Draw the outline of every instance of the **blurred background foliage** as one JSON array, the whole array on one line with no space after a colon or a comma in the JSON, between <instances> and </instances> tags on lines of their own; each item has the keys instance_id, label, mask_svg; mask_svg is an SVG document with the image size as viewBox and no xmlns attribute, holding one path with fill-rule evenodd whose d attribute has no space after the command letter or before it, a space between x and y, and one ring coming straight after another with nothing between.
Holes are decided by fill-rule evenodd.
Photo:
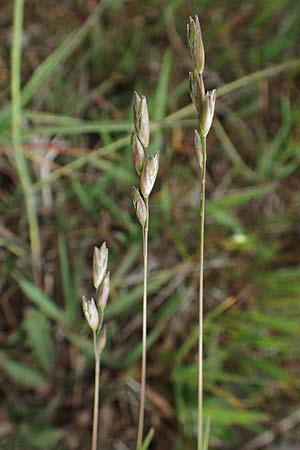
<instances>
[{"instance_id":1,"label":"blurred background foliage","mask_svg":"<svg viewBox=\"0 0 300 450\"><path fill-rule=\"evenodd\" d=\"M218 87L217 111L213 132L209 134L205 266L205 417L211 416L210 448L252 450L299 443L300 339L299 129L300 7L294 0L197 1L171 0L110 0L98 5L96 0L26 0L22 42L22 116L21 141L30 177L29 192L36 202L42 256L36 255L37 272L33 278L24 191L16 165L12 143L12 124L18 127L11 105L10 83L19 76L10 63L11 46L17 35L12 26L13 0L0 1L0 209L0 290L0 440L2 449L33 449L80 450L89 449L93 392L93 366L91 337L81 311L80 295L92 293L91 268L93 247L106 240L109 245L112 292L106 316L110 336L104 357L101 381L101 449L133 449L137 418L141 345L141 284L142 276L141 231L131 204L131 186L138 183L132 166L129 136L132 121L131 104L134 89L148 97L152 126L151 150L161 149L160 175L151 201L147 418L147 428L156 428L152 449L188 450L196 447L197 369L197 277L198 171L193 152L194 109L190 105L187 79L190 62L186 49L185 29L188 15L200 14L207 59L205 82L208 88Z\"/></svg>"}]
</instances>

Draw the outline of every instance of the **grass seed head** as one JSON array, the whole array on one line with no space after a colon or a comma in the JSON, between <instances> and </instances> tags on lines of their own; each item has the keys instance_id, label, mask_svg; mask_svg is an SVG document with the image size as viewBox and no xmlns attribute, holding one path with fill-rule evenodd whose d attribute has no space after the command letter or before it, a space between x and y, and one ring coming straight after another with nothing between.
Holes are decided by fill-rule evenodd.
<instances>
[{"instance_id":1,"label":"grass seed head","mask_svg":"<svg viewBox=\"0 0 300 450\"><path fill-rule=\"evenodd\" d=\"M157 176L159 165L159 152L158 152L153 156L149 157L144 165L142 173L140 182L141 188L142 193L145 198L149 197L150 194L153 188Z\"/></svg>"},{"instance_id":2,"label":"grass seed head","mask_svg":"<svg viewBox=\"0 0 300 450\"><path fill-rule=\"evenodd\" d=\"M142 227L144 227L146 223L147 217L146 205L141 195L139 189L135 188L134 186L132 193L133 202L136 214L139 221Z\"/></svg>"},{"instance_id":3,"label":"grass seed head","mask_svg":"<svg viewBox=\"0 0 300 450\"><path fill-rule=\"evenodd\" d=\"M134 131L131 136L131 141L133 156L134 165L138 176L139 175L140 175L142 171L144 163L145 158L145 154L143 146L136 134Z\"/></svg>"},{"instance_id":4,"label":"grass seed head","mask_svg":"<svg viewBox=\"0 0 300 450\"><path fill-rule=\"evenodd\" d=\"M148 148L149 144L150 134L149 117L147 103L146 98L144 95L141 100L140 111L140 121L139 138L145 148Z\"/></svg>"},{"instance_id":5,"label":"grass seed head","mask_svg":"<svg viewBox=\"0 0 300 450\"><path fill-rule=\"evenodd\" d=\"M206 137L211 127L213 119L214 113L215 104L216 96L216 91L215 89L212 91L208 91L206 94L205 99L203 104L203 108L199 118L199 130L202 137Z\"/></svg>"},{"instance_id":6,"label":"grass seed head","mask_svg":"<svg viewBox=\"0 0 300 450\"><path fill-rule=\"evenodd\" d=\"M197 71L189 72L190 93L192 101L197 109L198 113L201 113L205 99L205 90L202 73L198 73Z\"/></svg>"},{"instance_id":7,"label":"grass seed head","mask_svg":"<svg viewBox=\"0 0 300 450\"><path fill-rule=\"evenodd\" d=\"M133 104L133 110L134 126L137 133L138 133L140 122L140 110L141 98L136 91L135 93L134 91Z\"/></svg>"},{"instance_id":8,"label":"grass seed head","mask_svg":"<svg viewBox=\"0 0 300 450\"><path fill-rule=\"evenodd\" d=\"M108 249L105 242L104 241L99 250L96 246L94 249L93 260L93 280L94 286L97 290L99 288L103 280L107 270L108 258Z\"/></svg>"},{"instance_id":9,"label":"grass seed head","mask_svg":"<svg viewBox=\"0 0 300 450\"><path fill-rule=\"evenodd\" d=\"M144 149L148 148L149 144L150 134L149 117L147 103L145 96L140 97L135 91L133 102L134 122L135 130L138 137L144 148Z\"/></svg>"},{"instance_id":10,"label":"grass seed head","mask_svg":"<svg viewBox=\"0 0 300 450\"><path fill-rule=\"evenodd\" d=\"M107 273L104 278L98 297L98 301L97 301L100 311L104 312L105 308L107 304L108 299L110 290L110 272L107 272Z\"/></svg>"},{"instance_id":11,"label":"grass seed head","mask_svg":"<svg viewBox=\"0 0 300 450\"><path fill-rule=\"evenodd\" d=\"M187 25L187 34L189 50L194 63L195 70L199 73L202 73L204 68L205 62L205 54L200 24L198 16L196 15L194 20L191 16L189 19L189 23Z\"/></svg>"},{"instance_id":12,"label":"grass seed head","mask_svg":"<svg viewBox=\"0 0 300 450\"><path fill-rule=\"evenodd\" d=\"M82 298L82 305L84 314L87 321L90 327L93 331L96 331L99 325L99 315L95 302L93 298L89 299L87 299L84 295Z\"/></svg>"}]
</instances>

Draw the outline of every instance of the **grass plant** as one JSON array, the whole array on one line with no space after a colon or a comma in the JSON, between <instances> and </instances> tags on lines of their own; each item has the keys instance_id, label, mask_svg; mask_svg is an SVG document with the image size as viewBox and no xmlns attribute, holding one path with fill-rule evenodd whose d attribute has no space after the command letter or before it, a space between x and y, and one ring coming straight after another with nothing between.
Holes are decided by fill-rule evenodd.
<instances>
[{"instance_id":1,"label":"grass plant","mask_svg":"<svg viewBox=\"0 0 300 450\"><path fill-rule=\"evenodd\" d=\"M106 342L106 326L103 326L104 314L108 299L110 287L110 283L109 279L110 275L107 271L108 257L108 251L105 241L100 248L94 247L93 264L93 281L96 292L96 300L82 297L82 305L84 314L89 325L93 333L93 340L95 363L94 397L93 421L92 440L91 450L98 450L98 444L99 406L100 376L100 370L101 358Z\"/></svg>"},{"instance_id":2,"label":"grass plant","mask_svg":"<svg viewBox=\"0 0 300 450\"><path fill-rule=\"evenodd\" d=\"M198 361L198 446L198 450L203 450L203 276L204 254L204 233L205 211L205 189L206 167L207 154L206 149L206 139L212 125L215 105L216 90L205 92L203 74L205 59L205 55L200 24L198 16L194 19L190 17L187 27L188 42L190 54L193 62L193 71L189 73L190 87L190 93L192 101L198 114L198 130L195 130L195 147L196 155L200 170L200 222L199 245L199 301L198 305L199 311Z\"/></svg>"},{"instance_id":3,"label":"grass plant","mask_svg":"<svg viewBox=\"0 0 300 450\"><path fill-rule=\"evenodd\" d=\"M134 124L134 130L132 134L131 139L134 166L137 174L140 178L140 184L139 188L134 187L132 195L135 211L138 219L142 227L143 243L143 260L144 264L143 275L143 293L142 348L141 388L136 449L141 450L143 442L145 407L146 371L147 347L147 290L148 268L148 244L149 222L149 197L154 186L158 171L159 165L159 155L158 151L154 156L148 154L150 135L149 117L147 103L145 96L140 97L136 92L133 100Z\"/></svg>"},{"instance_id":4,"label":"grass plant","mask_svg":"<svg viewBox=\"0 0 300 450\"><path fill-rule=\"evenodd\" d=\"M94 385L85 367L94 364L94 353L80 309L81 287L90 283L90 255L100 235L110 244L111 265L115 268L111 281L111 299L105 311L113 344L101 356L101 402L111 421L101 422L101 448L135 447L136 426L132 413L136 408L136 392L128 382L135 375L142 356L140 325L143 287L139 277L141 238L141 227L131 211L129 194L135 182L132 169L132 152L128 130L132 124L131 92L149 92L147 100L151 117L151 141L158 149L164 137L164 157L160 169L162 182L151 197L151 215L148 289L147 382L147 423L156 424L153 445L158 450L192 450L196 448L198 361L194 358L198 347L199 327L193 304L199 286L195 250L199 242L194 230L199 218L199 167L193 159L194 146L192 132L198 125L186 75L190 65L185 43L185 18L201 12L206 54L205 79L206 88L218 87L218 115L208 139L205 216L205 311L203 327L205 347L203 397L205 416L213 417L209 448L241 449L265 431L275 444L298 446L296 428L283 433L281 423L299 408L299 317L300 313L299 226L299 62L300 19L293 0L210 2L201 4L182 0L114 2L30 2L3 0L0 5L1 29L0 70L0 340L1 417L0 448L40 450L85 450L89 448L89 421ZM18 132L38 215L38 227L43 249L41 285L36 284L33 274L28 212L20 173L16 164L12 133L12 108L11 85L16 73L23 74L18 84ZM26 8L24 25L11 20L15 3ZM44 177L40 174L50 149L57 153ZM41 195L44 187L52 192L53 205L46 209ZM22 56L22 65L9 64L12 47Z\"/></svg>"}]
</instances>

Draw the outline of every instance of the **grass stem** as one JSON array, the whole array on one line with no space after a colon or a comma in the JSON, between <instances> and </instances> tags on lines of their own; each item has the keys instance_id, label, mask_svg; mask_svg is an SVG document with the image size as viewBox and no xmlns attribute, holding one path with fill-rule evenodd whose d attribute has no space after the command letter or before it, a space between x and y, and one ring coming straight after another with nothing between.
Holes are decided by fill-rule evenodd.
<instances>
[{"instance_id":1,"label":"grass stem","mask_svg":"<svg viewBox=\"0 0 300 450\"><path fill-rule=\"evenodd\" d=\"M13 30L13 39L11 57L11 69L12 73L11 80L12 116L12 141L17 169L24 195L26 210L28 219L33 273L34 282L38 285L40 284L39 272L41 260L41 249L38 220L35 200L28 169L21 142L21 129L22 115L21 92L21 64L22 42L22 36L24 12L24 0L14 0Z\"/></svg>"},{"instance_id":2,"label":"grass stem","mask_svg":"<svg viewBox=\"0 0 300 450\"><path fill-rule=\"evenodd\" d=\"M94 395L94 405L93 420L92 443L92 450L97 450L98 431L99 415L99 391L100 369L100 355L98 351L97 350L97 338L96 331L93 331L94 348L95 360L95 379L94 390L95 388Z\"/></svg>"},{"instance_id":3,"label":"grass stem","mask_svg":"<svg viewBox=\"0 0 300 450\"><path fill-rule=\"evenodd\" d=\"M199 337L198 342L199 346L198 351L198 450L202 450L203 444L203 269L204 259L203 255L204 243L204 233L205 211L205 188L206 166L206 137L201 137L201 140L203 152L203 168L201 172L200 183L200 233L199 246L200 252L199 275Z\"/></svg>"},{"instance_id":4,"label":"grass stem","mask_svg":"<svg viewBox=\"0 0 300 450\"><path fill-rule=\"evenodd\" d=\"M144 421L145 399L146 372L146 363L147 341L147 273L148 251L148 241L149 219L149 201L148 196L145 200L146 210L146 221L145 225L143 229L143 246L144 268L143 298L143 310L142 351L142 358L141 381L141 392L140 401L139 420L138 425L137 444L136 449L140 450L142 446L143 436Z\"/></svg>"}]
</instances>

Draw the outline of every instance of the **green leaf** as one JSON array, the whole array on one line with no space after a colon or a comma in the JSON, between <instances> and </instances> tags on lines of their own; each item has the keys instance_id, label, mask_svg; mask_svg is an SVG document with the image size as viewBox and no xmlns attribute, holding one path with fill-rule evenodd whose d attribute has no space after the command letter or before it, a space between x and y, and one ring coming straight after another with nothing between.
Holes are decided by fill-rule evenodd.
<instances>
[{"instance_id":1,"label":"green leaf","mask_svg":"<svg viewBox=\"0 0 300 450\"><path fill-rule=\"evenodd\" d=\"M22 106L27 105L36 93L39 88L50 78L57 69L76 49L87 36L92 27L97 23L97 20L104 7L106 2L101 2L96 8L80 29L71 32L69 36L64 39L61 45L40 64L24 87L22 93ZM11 113L11 106L9 106L3 110L0 115L0 122L2 126L9 124Z\"/></svg>"},{"instance_id":2,"label":"green leaf","mask_svg":"<svg viewBox=\"0 0 300 450\"><path fill-rule=\"evenodd\" d=\"M164 118L166 112L167 102L169 98L169 81L171 69L172 59L172 55L170 51L171 50L167 50L164 55L160 70L160 76L155 96L154 103L153 119L159 122ZM155 151L161 149L163 140L162 134L161 130L155 135L153 147L155 148Z\"/></svg>"},{"instance_id":3,"label":"green leaf","mask_svg":"<svg viewBox=\"0 0 300 450\"><path fill-rule=\"evenodd\" d=\"M8 358L6 354L2 353L1 352L0 357L1 367L10 379L20 385L37 389L38 388L42 388L48 386L48 381L39 371L21 363L14 361Z\"/></svg>"},{"instance_id":4,"label":"green leaf","mask_svg":"<svg viewBox=\"0 0 300 450\"><path fill-rule=\"evenodd\" d=\"M16 280L22 290L33 303L41 309L46 315L48 317L59 323L65 324L65 320L64 313L52 300L30 281L22 277L16 277Z\"/></svg>"},{"instance_id":5,"label":"green leaf","mask_svg":"<svg viewBox=\"0 0 300 450\"><path fill-rule=\"evenodd\" d=\"M210 433L211 421L211 416L208 416L206 422L204 433L204 439L203 446L203 450L208 450L209 440Z\"/></svg>"},{"instance_id":6,"label":"green leaf","mask_svg":"<svg viewBox=\"0 0 300 450\"><path fill-rule=\"evenodd\" d=\"M154 429L155 428L151 428L147 434L147 435L144 440L141 447L141 450L148 450L149 447L153 438L155 432Z\"/></svg>"},{"instance_id":7,"label":"green leaf","mask_svg":"<svg viewBox=\"0 0 300 450\"><path fill-rule=\"evenodd\" d=\"M60 270L62 287L64 299L65 308L65 312L66 318L69 324L75 323L74 322L79 303L75 296L74 287L73 289L74 283L72 277L71 269L70 265L66 239L65 235L60 234L58 238L58 245L60 266Z\"/></svg>"},{"instance_id":8,"label":"green leaf","mask_svg":"<svg viewBox=\"0 0 300 450\"><path fill-rule=\"evenodd\" d=\"M211 204L215 207L227 207L242 206L246 204L250 201L266 195L274 190L276 185L273 182L272 184L262 185L236 190L226 195L221 198L208 202L208 212L209 210L209 205Z\"/></svg>"},{"instance_id":9,"label":"green leaf","mask_svg":"<svg viewBox=\"0 0 300 450\"><path fill-rule=\"evenodd\" d=\"M205 409L205 413L214 418L213 419L215 424L228 426L237 425L248 427L253 424L267 420L267 415L258 411L240 410L229 409L216 406L206 406Z\"/></svg>"},{"instance_id":10,"label":"green leaf","mask_svg":"<svg viewBox=\"0 0 300 450\"><path fill-rule=\"evenodd\" d=\"M26 317L23 321L23 325L27 334L29 344L33 352L42 368L47 371L50 371L53 367L54 346L50 331L50 326L49 321L46 316L39 311L31 307Z\"/></svg>"},{"instance_id":11,"label":"green leaf","mask_svg":"<svg viewBox=\"0 0 300 450\"><path fill-rule=\"evenodd\" d=\"M114 302L108 304L105 314L106 318L111 318L123 314L137 304L141 298L142 294L142 286L138 286L129 292L124 290L118 297ZM161 270L155 277L149 279L148 284L148 294L152 294L159 291L160 288L177 272L180 265L176 265L176 266L170 269Z\"/></svg>"},{"instance_id":12,"label":"green leaf","mask_svg":"<svg viewBox=\"0 0 300 450\"><path fill-rule=\"evenodd\" d=\"M54 448L59 442L63 436L63 431L55 428L47 427L35 426L29 427L31 426L27 425L21 425L19 432L23 439L35 447L42 450Z\"/></svg>"}]
</instances>

